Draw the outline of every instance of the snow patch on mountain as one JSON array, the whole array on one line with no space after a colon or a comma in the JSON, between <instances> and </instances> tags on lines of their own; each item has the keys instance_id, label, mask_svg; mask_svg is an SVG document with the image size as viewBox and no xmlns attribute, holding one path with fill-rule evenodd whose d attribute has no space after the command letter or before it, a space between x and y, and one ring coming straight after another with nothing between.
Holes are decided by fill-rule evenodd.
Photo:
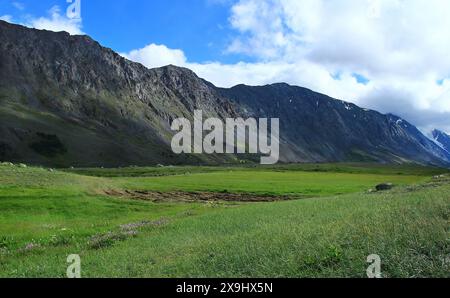
<instances>
[{"instance_id":1,"label":"snow patch on mountain","mask_svg":"<svg viewBox=\"0 0 450 298\"><path fill-rule=\"evenodd\" d=\"M450 136L438 130L434 130L431 134L430 139L437 145L441 148L448 153L450 153L449 147L450 141Z\"/></svg>"}]
</instances>

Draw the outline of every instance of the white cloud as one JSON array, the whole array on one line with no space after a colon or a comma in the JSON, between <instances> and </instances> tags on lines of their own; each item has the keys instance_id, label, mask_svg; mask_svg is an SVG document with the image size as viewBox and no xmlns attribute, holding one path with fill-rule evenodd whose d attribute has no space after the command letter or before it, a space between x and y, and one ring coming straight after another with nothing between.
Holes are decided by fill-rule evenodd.
<instances>
[{"instance_id":1,"label":"white cloud","mask_svg":"<svg viewBox=\"0 0 450 298\"><path fill-rule=\"evenodd\" d=\"M4 16L0 16L0 20L2 20L8 22L12 22L12 18L13 19L11 15L2 15Z\"/></svg>"},{"instance_id":2,"label":"white cloud","mask_svg":"<svg viewBox=\"0 0 450 298\"><path fill-rule=\"evenodd\" d=\"M182 51L154 45L129 53L127 57L151 67L159 66L170 63L191 68L200 76L220 86L227 87L240 83L255 85L283 82L302 86L367 107L397 114L418 125L425 130L435 127L450 131L450 51L450 40L448 36L450 4L448 0L241 0L231 8L230 23L237 33L236 38L230 43L227 52L250 55L259 62L253 63L222 64L217 62L205 63L193 63L186 58ZM355 72L369 79L367 84L358 83L354 76Z\"/></svg>"},{"instance_id":3,"label":"white cloud","mask_svg":"<svg viewBox=\"0 0 450 298\"><path fill-rule=\"evenodd\" d=\"M356 71L369 71L373 74L397 74L414 76L431 70L441 75L447 75L450 68L450 39L445 37L450 26L450 20L447 16L450 9L450 2L446 0L402 0L336 0L332 1L320 0L242 0L232 8L231 25L243 34L234 40L242 46L232 50L252 54L263 59L281 58L292 62L304 58L329 67L342 67ZM372 17L370 13L372 5L379 6L379 17Z\"/></svg>"},{"instance_id":4,"label":"white cloud","mask_svg":"<svg viewBox=\"0 0 450 298\"><path fill-rule=\"evenodd\" d=\"M141 63L149 68L153 68L165 66L170 64L174 65L183 66L187 64L187 60L182 50L178 50L170 49L164 45L150 44L141 49L130 51L132 52L121 54L121 55L133 61Z\"/></svg>"},{"instance_id":5,"label":"white cloud","mask_svg":"<svg viewBox=\"0 0 450 298\"><path fill-rule=\"evenodd\" d=\"M61 14L59 6L53 6L49 11L49 17L45 17L35 18L30 20L25 25L38 29L43 29L57 32L64 31L68 32L72 35L79 35L84 34L82 30L82 20L77 18L69 18L66 16Z\"/></svg>"},{"instance_id":6,"label":"white cloud","mask_svg":"<svg viewBox=\"0 0 450 298\"><path fill-rule=\"evenodd\" d=\"M183 51L178 49L171 49L163 45L151 44L141 49L135 50L128 53L122 53L121 55L133 61L141 63L149 68L159 67L171 64L192 69L195 72L201 77L206 79L218 86L223 87L231 87L238 84L256 85L269 84L277 82L284 82L296 85L305 86L319 92L328 93L332 93L339 98L355 98L367 88L367 85L360 84L350 73L342 73L338 79L335 79L331 73L325 68L315 63L310 62L306 60L299 61L295 64L281 61L277 61L254 63L223 64L218 62L196 63L188 61Z\"/></svg>"},{"instance_id":7,"label":"white cloud","mask_svg":"<svg viewBox=\"0 0 450 298\"><path fill-rule=\"evenodd\" d=\"M320 0L242 0L233 7L230 21L233 27L240 32L228 49L232 52L248 54L265 61L282 61L296 67L303 68L303 72L292 72L292 77L288 81L301 84L332 96L344 99L385 112L392 112L408 118L425 129L434 125L438 125L450 131L450 85L446 79L441 85L437 81L450 76L450 41L447 30L450 26L448 15L450 11L450 2L445 0L336 0L332 1ZM352 73L359 73L370 79L370 83L366 85L358 84L350 79ZM339 72L345 74L338 79L330 79L326 74ZM313 72L314 77L310 78L311 72L314 68L322 70ZM276 78L285 79L282 73Z\"/></svg>"}]
</instances>

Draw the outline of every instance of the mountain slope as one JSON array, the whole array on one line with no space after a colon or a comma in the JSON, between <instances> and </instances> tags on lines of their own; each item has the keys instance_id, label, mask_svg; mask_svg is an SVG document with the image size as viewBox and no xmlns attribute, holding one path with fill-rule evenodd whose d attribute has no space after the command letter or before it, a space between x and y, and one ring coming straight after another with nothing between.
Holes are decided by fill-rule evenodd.
<instances>
[{"instance_id":1,"label":"mountain slope","mask_svg":"<svg viewBox=\"0 0 450 298\"><path fill-rule=\"evenodd\" d=\"M446 134L446 133L439 130L435 130L432 132L432 136L435 141L439 146L445 150L450 153L450 135Z\"/></svg>"},{"instance_id":2,"label":"mountain slope","mask_svg":"<svg viewBox=\"0 0 450 298\"><path fill-rule=\"evenodd\" d=\"M415 127L406 121L393 115L384 115L372 110L363 109L353 104L337 100L310 90L285 84L275 84L266 86L254 87L241 85L228 89L218 89L221 94L233 100L237 105L242 107L251 115L259 117L280 118L280 123L282 134L282 149L288 161L294 162L306 160L318 162L333 161L355 161L402 162L414 161L429 164L439 164L449 160L449 154L440 148L425 136Z\"/></svg>"},{"instance_id":3,"label":"mountain slope","mask_svg":"<svg viewBox=\"0 0 450 298\"><path fill-rule=\"evenodd\" d=\"M173 66L150 70L140 64L129 61L86 36L72 36L68 34L30 29L0 21L0 128L0 160L16 161L53 166L117 166L162 164L213 164L234 162L249 156L217 155L176 155L171 152L170 142L174 133L170 129L171 120L181 117L192 119L194 110L202 109L205 117L233 118L237 117L280 118L281 128L281 162L362 161L395 162L415 162L427 164L444 165L450 161L450 154L422 135L413 125L397 117L363 109L302 88L281 84L257 87L239 86L229 89L218 88L199 78L190 70Z\"/></svg>"},{"instance_id":4,"label":"mountain slope","mask_svg":"<svg viewBox=\"0 0 450 298\"><path fill-rule=\"evenodd\" d=\"M219 97L212 88L188 69L172 67L150 70L139 64L131 62L110 50L102 47L87 36L70 36L69 34L35 30L0 22L0 110L1 120L0 159L48 165L71 166L104 166L141 165L161 163L189 163L225 161L231 157L189 156L175 156L169 147L172 134L170 127L171 120L178 117L192 118L194 109L201 108L206 115L224 118L233 116L233 109L228 101Z\"/></svg>"}]
</instances>

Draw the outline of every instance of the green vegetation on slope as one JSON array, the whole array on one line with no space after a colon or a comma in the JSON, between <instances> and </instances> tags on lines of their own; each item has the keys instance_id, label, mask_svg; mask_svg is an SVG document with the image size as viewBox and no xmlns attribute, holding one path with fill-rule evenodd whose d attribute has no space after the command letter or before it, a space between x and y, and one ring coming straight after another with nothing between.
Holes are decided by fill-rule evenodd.
<instances>
[{"instance_id":1,"label":"green vegetation on slope","mask_svg":"<svg viewBox=\"0 0 450 298\"><path fill-rule=\"evenodd\" d=\"M447 178L435 179L411 172L403 175L373 174L377 166L359 174L290 170L247 169L198 174L187 174L164 177L130 178L99 178L42 169L0 166L0 277L64 277L67 265L65 260L69 254L80 254L82 261L82 274L86 277L286 277L342 276L364 277L367 266L366 259L369 254L380 254L383 264L382 270L385 277L449 276L450 233L450 185ZM182 190L235 191L322 196L315 198L285 202L248 204L228 203L156 203L113 198L101 195L101 190L111 188L172 190L174 186ZM384 193L368 193L367 189L380 182L392 182L405 185ZM427 172L422 168L417 168L416 173ZM339 196L332 196L337 193L347 193Z\"/></svg>"}]
</instances>

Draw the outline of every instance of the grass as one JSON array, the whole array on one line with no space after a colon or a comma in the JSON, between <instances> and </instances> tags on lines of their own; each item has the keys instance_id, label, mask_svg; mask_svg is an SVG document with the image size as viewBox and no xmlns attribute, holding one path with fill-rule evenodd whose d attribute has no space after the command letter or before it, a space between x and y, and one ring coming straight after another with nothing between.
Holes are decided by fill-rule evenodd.
<instances>
[{"instance_id":1,"label":"grass","mask_svg":"<svg viewBox=\"0 0 450 298\"><path fill-rule=\"evenodd\" d=\"M450 183L446 178L430 179L445 170L412 166L393 167L363 164L330 165L291 165L261 168L240 167L236 168L166 168L88 169L51 172L45 169L0 166L0 277L64 277L67 268L66 259L69 254L80 254L82 262L83 277L364 277L367 266L366 259L369 254L379 254L382 259L382 272L384 277L450 277L450 235ZM101 189L117 189L175 191L243 192L284 195L290 194L308 198L294 201L255 204L210 202L198 203L156 203L109 197L101 194ZM381 182L392 182L399 186L390 192L368 193L368 189Z\"/></svg>"},{"instance_id":2,"label":"grass","mask_svg":"<svg viewBox=\"0 0 450 298\"><path fill-rule=\"evenodd\" d=\"M320 164L290 164L271 166L250 165L232 166L218 166L214 167L202 166L174 166L152 167L136 167L114 168L84 168L62 169L65 171L86 176L105 177L148 177L163 176L180 175L202 173L238 171L246 171L250 170L253 172L261 171L278 172L293 172L297 171L304 172L321 172L342 173L365 174L396 175L407 175L426 176L428 177L442 173L442 169L433 167L422 167L412 164L390 165L367 163L345 163L333 164L324 163Z\"/></svg>"},{"instance_id":3,"label":"grass","mask_svg":"<svg viewBox=\"0 0 450 298\"><path fill-rule=\"evenodd\" d=\"M321 172L277 172L242 170L236 172L231 170L224 172L215 172L199 174L193 174L147 178L113 178L112 180L122 188L131 189L165 191L185 191L190 192L201 191L241 193L248 193L274 195L291 195L303 197L311 197L341 194L367 190L376 185L382 183L389 182L401 185L424 181L429 178L418 176L413 176L366 174L356 174Z\"/></svg>"}]
</instances>

